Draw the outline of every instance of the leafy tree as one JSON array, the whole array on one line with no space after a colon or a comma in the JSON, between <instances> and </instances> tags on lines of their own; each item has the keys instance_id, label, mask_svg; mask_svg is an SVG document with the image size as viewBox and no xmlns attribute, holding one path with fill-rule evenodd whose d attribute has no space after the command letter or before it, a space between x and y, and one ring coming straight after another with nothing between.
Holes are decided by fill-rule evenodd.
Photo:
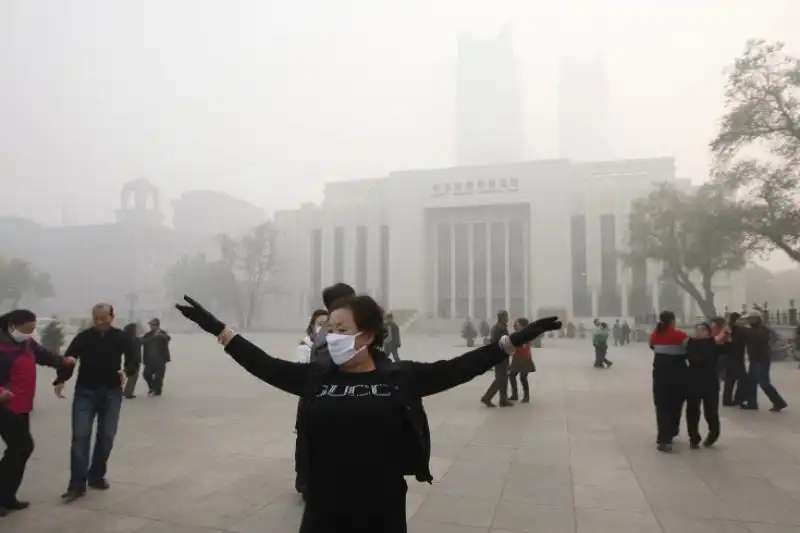
<instances>
[{"instance_id":1,"label":"leafy tree","mask_svg":"<svg viewBox=\"0 0 800 533\"><path fill-rule=\"evenodd\" d=\"M748 42L744 54L736 60L729 75L726 90L726 109L719 132L710 145L716 164L716 181L731 190L737 192L736 206L737 214L736 218L750 239L765 241L770 247L780 249L794 260L800 262L800 206L796 194L800 180L800 60L786 53L783 44L754 40ZM759 151L764 157L753 157Z\"/></svg>"},{"instance_id":2,"label":"leafy tree","mask_svg":"<svg viewBox=\"0 0 800 533\"><path fill-rule=\"evenodd\" d=\"M737 270L744 267L751 248L746 245L746 239L739 227L729 221L731 204L719 188L707 185L702 187L694 193L685 193L666 183L660 185L649 195L634 202L629 219L629 251L622 254L624 260L630 264L648 259L656 261L663 265L663 275L674 282L694 299L706 316L716 316L715 296L712 285L714 275L721 272Z\"/></svg>"},{"instance_id":3,"label":"leafy tree","mask_svg":"<svg viewBox=\"0 0 800 533\"><path fill-rule=\"evenodd\" d=\"M42 272L37 272L31 264L21 259L13 258L7 260L0 258L0 306L6 301L10 301L13 308L19 307L20 302L25 295L31 295L37 298L46 298L53 297L55 293L49 274Z\"/></svg>"},{"instance_id":4,"label":"leafy tree","mask_svg":"<svg viewBox=\"0 0 800 533\"><path fill-rule=\"evenodd\" d=\"M204 253L192 256L188 255L183 257L167 272L165 281L169 295L173 298L179 300L186 294L192 295L216 312L236 311L238 307L238 289L235 279L228 266L224 261L209 261Z\"/></svg>"},{"instance_id":5,"label":"leafy tree","mask_svg":"<svg viewBox=\"0 0 800 533\"><path fill-rule=\"evenodd\" d=\"M488 342L491 329L485 317L481 322L479 326L479 331L481 336L484 340L484 344Z\"/></svg>"}]
</instances>

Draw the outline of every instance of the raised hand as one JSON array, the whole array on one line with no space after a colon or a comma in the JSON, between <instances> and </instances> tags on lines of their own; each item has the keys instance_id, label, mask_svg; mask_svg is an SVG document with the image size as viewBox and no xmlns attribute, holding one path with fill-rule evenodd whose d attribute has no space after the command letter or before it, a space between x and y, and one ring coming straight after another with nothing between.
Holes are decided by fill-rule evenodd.
<instances>
[{"instance_id":1,"label":"raised hand","mask_svg":"<svg viewBox=\"0 0 800 533\"><path fill-rule=\"evenodd\" d=\"M0 392L0 403L2 403L13 398L14 396L13 392L9 389L3 388Z\"/></svg>"},{"instance_id":2,"label":"raised hand","mask_svg":"<svg viewBox=\"0 0 800 533\"><path fill-rule=\"evenodd\" d=\"M517 347L532 341L541 335L549 331L554 331L561 330L563 326L559 318L555 316L539 319L531 323L520 331L512 333L508 338L513 346Z\"/></svg>"},{"instance_id":3,"label":"raised hand","mask_svg":"<svg viewBox=\"0 0 800 533\"><path fill-rule=\"evenodd\" d=\"M176 309L188 319L192 321L205 331L216 336L220 335L226 326L190 296L184 295L185 304L175 304Z\"/></svg>"}]
</instances>

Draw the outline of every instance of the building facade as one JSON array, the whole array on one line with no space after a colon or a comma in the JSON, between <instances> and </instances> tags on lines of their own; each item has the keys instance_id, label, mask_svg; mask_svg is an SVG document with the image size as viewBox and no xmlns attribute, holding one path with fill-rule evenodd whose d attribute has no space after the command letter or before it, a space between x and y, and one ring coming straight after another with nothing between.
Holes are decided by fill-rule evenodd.
<instances>
[{"instance_id":1,"label":"building facade","mask_svg":"<svg viewBox=\"0 0 800 533\"><path fill-rule=\"evenodd\" d=\"M349 282L359 292L374 295L387 309L415 311L418 317L447 325L468 318L492 318L499 309L508 309L512 316L535 316L543 309L558 309L577 320L595 317L632 317L667 306L693 314L692 304L676 287L664 282L657 263L626 267L618 256L626 247L628 216L633 199L646 195L656 183L667 181L689 188L690 183L676 179L672 158L580 163L556 160L489 166L396 172L385 178L327 184L323 203L275 213L277 261L271 284L278 289L268 299L265 319L276 327L297 327L320 302L321 288L338 281ZM723 275L714 281L718 305L738 308L745 294L741 274Z\"/></svg>"}]
</instances>

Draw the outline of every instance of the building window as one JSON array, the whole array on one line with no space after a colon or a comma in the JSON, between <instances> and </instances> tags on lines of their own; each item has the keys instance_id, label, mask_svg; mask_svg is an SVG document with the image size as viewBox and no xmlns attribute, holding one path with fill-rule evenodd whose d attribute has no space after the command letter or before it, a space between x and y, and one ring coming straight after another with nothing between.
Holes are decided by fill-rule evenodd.
<instances>
[{"instance_id":1,"label":"building window","mask_svg":"<svg viewBox=\"0 0 800 533\"><path fill-rule=\"evenodd\" d=\"M506 272L505 237L506 239L505 223L501 222L492 222L490 226L490 249L491 273L491 306L494 314L501 310L506 310L505 288Z\"/></svg>"},{"instance_id":2,"label":"building window","mask_svg":"<svg viewBox=\"0 0 800 533\"><path fill-rule=\"evenodd\" d=\"M315 309L322 306L322 301L321 297L322 287L322 229L315 229L311 231L310 253L311 261L311 277L310 284L309 309Z\"/></svg>"},{"instance_id":3,"label":"building window","mask_svg":"<svg viewBox=\"0 0 800 533\"><path fill-rule=\"evenodd\" d=\"M380 249L379 280L379 285L378 298L379 302L384 308L389 309L389 265L390 249L389 242L390 234L388 225L380 225L380 241L379 245Z\"/></svg>"},{"instance_id":4,"label":"building window","mask_svg":"<svg viewBox=\"0 0 800 533\"><path fill-rule=\"evenodd\" d=\"M570 227L571 247L571 259L572 297L573 317L590 317L592 313L591 295L588 288L587 271L586 215L572 215Z\"/></svg>"},{"instance_id":5,"label":"building window","mask_svg":"<svg viewBox=\"0 0 800 533\"><path fill-rule=\"evenodd\" d=\"M437 276L438 294L438 318L451 318L451 301L452 297L451 284L451 268L452 264L451 249L451 233L449 224L439 224L437 231L437 246L438 268Z\"/></svg>"},{"instance_id":6,"label":"building window","mask_svg":"<svg viewBox=\"0 0 800 533\"><path fill-rule=\"evenodd\" d=\"M359 226L356 228L355 257L356 261L355 266L355 277L356 291L360 294L365 294L368 292L367 283L367 271L368 267L367 258L368 236L368 228L365 226Z\"/></svg>"},{"instance_id":7,"label":"building window","mask_svg":"<svg viewBox=\"0 0 800 533\"><path fill-rule=\"evenodd\" d=\"M334 282L336 283L344 281L344 269L345 247L345 233L343 227L336 227L334 230L334 242L333 246L334 258L333 270L334 278Z\"/></svg>"},{"instance_id":8,"label":"building window","mask_svg":"<svg viewBox=\"0 0 800 533\"><path fill-rule=\"evenodd\" d=\"M466 318L469 314L469 224L465 223L460 223L455 225L455 289L456 317L461 318Z\"/></svg>"},{"instance_id":9,"label":"building window","mask_svg":"<svg viewBox=\"0 0 800 533\"><path fill-rule=\"evenodd\" d=\"M618 317L621 313L621 302L619 291L617 274L618 254L616 243L616 216L612 214L603 214L600 218L601 271L601 280L600 293L598 299L598 312L600 316L608 317L613 316Z\"/></svg>"},{"instance_id":10,"label":"building window","mask_svg":"<svg viewBox=\"0 0 800 533\"><path fill-rule=\"evenodd\" d=\"M487 242L487 225L481 221L473 225L473 244L474 276L473 295L474 319L487 319L491 316L487 311L487 274L488 258L486 242Z\"/></svg>"}]
</instances>

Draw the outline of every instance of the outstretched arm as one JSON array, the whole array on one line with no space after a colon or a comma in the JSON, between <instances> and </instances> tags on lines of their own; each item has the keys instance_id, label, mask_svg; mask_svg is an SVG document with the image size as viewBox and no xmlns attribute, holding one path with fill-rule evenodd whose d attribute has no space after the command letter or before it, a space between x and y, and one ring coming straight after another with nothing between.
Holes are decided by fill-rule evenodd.
<instances>
[{"instance_id":1,"label":"outstretched arm","mask_svg":"<svg viewBox=\"0 0 800 533\"><path fill-rule=\"evenodd\" d=\"M426 363L408 361L399 364L406 365L411 375L411 380L418 394L424 397L442 392L468 382L478 376L483 374L508 358L510 354L500 347L499 343L490 343L452 359Z\"/></svg>"},{"instance_id":2,"label":"outstretched arm","mask_svg":"<svg viewBox=\"0 0 800 533\"><path fill-rule=\"evenodd\" d=\"M65 358L48 350L35 341L31 339L31 347L36 359L36 363L39 365L51 367L57 369L61 369L65 364Z\"/></svg>"},{"instance_id":3,"label":"outstretched arm","mask_svg":"<svg viewBox=\"0 0 800 533\"><path fill-rule=\"evenodd\" d=\"M64 354L64 357L71 357L77 360L82 350L83 334L80 333L73 338ZM72 377L74 369L74 365L69 366L62 366L58 368L57 375L54 385L58 385L67 381Z\"/></svg>"},{"instance_id":4,"label":"outstretched arm","mask_svg":"<svg viewBox=\"0 0 800 533\"><path fill-rule=\"evenodd\" d=\"M279 389L294 395L300 396L304 394L310 373L312 365L287 361L272 357L240 335L236 334L225 344L225 351L239 364L251 374L265 382Z\"/></svg>"}]
</instances>

